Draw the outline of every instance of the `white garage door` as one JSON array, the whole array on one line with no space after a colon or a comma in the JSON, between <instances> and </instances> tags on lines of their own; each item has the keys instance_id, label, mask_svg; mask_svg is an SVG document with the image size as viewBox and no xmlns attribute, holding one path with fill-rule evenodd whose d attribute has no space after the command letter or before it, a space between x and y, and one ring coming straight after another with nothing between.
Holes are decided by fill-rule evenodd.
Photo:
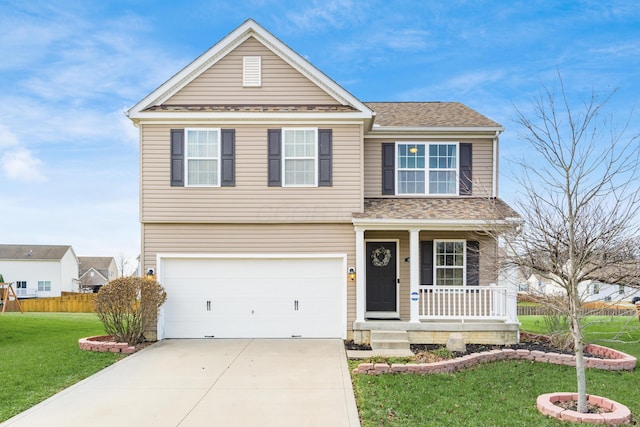
<instances>
[{"instance_id":1,"label":"white garage door","mask_svg":"<svg viewBox=\"0 0 640 427\"><path fill-rule=\"evenodd\" d=\"M318 338L344 338L346 331L346 270L344 256L330 256L265 258L245 257L165 257L159 257L160 282L167 290L167 299L159 320L159 335L165 338L286 338L295 337Z\"/></svg>"}]
</instances>

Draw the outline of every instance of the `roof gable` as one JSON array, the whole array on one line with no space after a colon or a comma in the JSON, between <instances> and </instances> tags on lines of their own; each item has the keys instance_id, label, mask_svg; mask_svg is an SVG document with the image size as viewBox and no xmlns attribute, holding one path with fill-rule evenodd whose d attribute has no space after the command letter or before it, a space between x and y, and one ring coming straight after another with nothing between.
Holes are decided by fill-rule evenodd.
<instances>
[{"instance_id":1,"label":"roof gable","mask_svg":"<svg viewBox=\"0 0 640 427\"><path fill-rule=\"evenodd\" d=\"M315 85L325 94L325 102L334 99L334 103L351 107L362 114L362 118L371 118L372 114L371 110L356 98L275 37L254 21L249 19L200 56L131 108L126 114L133 120L152 117L158 108L170 100L180 99L180 93L184 91L187 86L202 76L215 65L222 61L236 49L246 47L245 42L251 44L254 40L268 50L284 64L292 68L300 75Z\"/></svg>"},{"instance_id":2,"label":"roof gable","mask_svg":"<svg viewBox=\"0 0 640 427\"><path fill-rule=\"evenodd\" d=\"M164 102L163 105L308 105L341 105L338 101L304 75L294 68L252 36L251 36L234 50L204 71ZM262 78L261 84L256 87L243 87L243 60L245 56L257 57L261 58Z\"/></svg>"}]
</instances>

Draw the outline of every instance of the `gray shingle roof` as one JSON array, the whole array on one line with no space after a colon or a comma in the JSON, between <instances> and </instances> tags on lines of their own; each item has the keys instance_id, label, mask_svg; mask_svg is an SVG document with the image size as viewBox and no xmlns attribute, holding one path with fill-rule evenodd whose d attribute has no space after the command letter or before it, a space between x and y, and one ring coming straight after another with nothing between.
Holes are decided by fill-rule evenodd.
<instances>
[{"instance_id":1,"label":"gray shingle roof","mask_svg":"<svg viewBox=\"0 0 640 427\"><path fill-rule=\"evenodd\" d=\"M364 104L376 112L375 124L380 126L393 127L501 127L501 125L459 102L368 102Z\"/></svg>"},{"instance_id":2,"label":"gray shingle roof","mask_svg":"<svg viewBox=\"0 0 640 427\"><path fill-rule=\"evenodd\" d=\"M501 220L508 218L519 218L518 214L507 204L499 198L474 198L468 197L430 198L366 198L364 204L364 213L353 213L353 218L364 219L389 219L412 220L478 220L482 221Z\"/></svg>"},{"instance_id":3,"label":"gray shingle roof","mask_svg":"<svg viewBox=\"0 0 640 427\"><path fill-rule=\"evenodd\" d=\"M108 270L111 263L114 259L113 257L78 257L80 264L80 275L84 274L87 271L91 268L93 268L103 274L106 272L108 277Z\"/></svg>"},{"instance_id":4,"label":"gray shingle roof","mask_svg":"<svg viewBox=\"0 0 640 427\"><path fill-rule=\"evenodd\" d=\"M71 247L70 245L20 245L2 244L0 247L0 259L9 260L61 260L63 257Z\"/></svg>"}]
</instances>

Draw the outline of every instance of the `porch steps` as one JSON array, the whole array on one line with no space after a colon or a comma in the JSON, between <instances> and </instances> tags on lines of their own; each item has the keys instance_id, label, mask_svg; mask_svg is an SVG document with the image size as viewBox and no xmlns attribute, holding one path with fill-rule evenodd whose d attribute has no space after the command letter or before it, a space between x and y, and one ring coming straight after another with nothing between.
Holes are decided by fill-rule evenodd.
<instances>
[{"instance_id":1,"label":"porch steps","mask_svg":"<svg viewBox=\"0 0 640 427\"><path fill-rule=\"evenodd\" d=\"M379 330L377 331L371 331L370 342L374 355L386 357L408 357L413 355L409 343L407 331L385 331Z\"/></svg>"}]
</instances>

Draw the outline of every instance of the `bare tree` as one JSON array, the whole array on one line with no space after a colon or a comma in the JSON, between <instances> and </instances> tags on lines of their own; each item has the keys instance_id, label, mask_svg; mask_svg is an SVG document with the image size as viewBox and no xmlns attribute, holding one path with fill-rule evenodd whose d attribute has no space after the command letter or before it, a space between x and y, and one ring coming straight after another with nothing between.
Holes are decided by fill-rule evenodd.
<instances>
[{"instance_id":1,"label":"bare tree","mask_svg":"<svg viewBox=\"0 0 640 427\"><path fill-rule=\"evenodd\" d=\"M561 77L557 88L545 88L532 102L531 116L518 109L516 122L523 128L522 138L532 150L526 153L527 159L519 162L521 173L518 178L525 197L516 205L524 220L521 228L505 240L509 250L508 264L535 273L558 286L563 292L563 298L555 298L553 308L560 314L568 317L573 347L575 352L578 396L578 412L587 412L583 330L581 307L584 301L578 285L590 279L612 284L638 283L638 218L636 214L640 200L640 194L637 177L639 163L638 134L629 135L629 120L618 130L605 113L605 108L615 91L600 99L594 92L576 108L570 102Z\"/></svg>"},{"instance_id":2,"label":"bare tree","mask_svg":"<svg viewBox=\"0 0 640 427\"><path fill-rule=\"evenodd\" d=\"M118 277L124 277L129 274L129 260L124 253L120 252L114 259L115 259L116 267L118 271Z\"/></svg>"}]
</instances>

